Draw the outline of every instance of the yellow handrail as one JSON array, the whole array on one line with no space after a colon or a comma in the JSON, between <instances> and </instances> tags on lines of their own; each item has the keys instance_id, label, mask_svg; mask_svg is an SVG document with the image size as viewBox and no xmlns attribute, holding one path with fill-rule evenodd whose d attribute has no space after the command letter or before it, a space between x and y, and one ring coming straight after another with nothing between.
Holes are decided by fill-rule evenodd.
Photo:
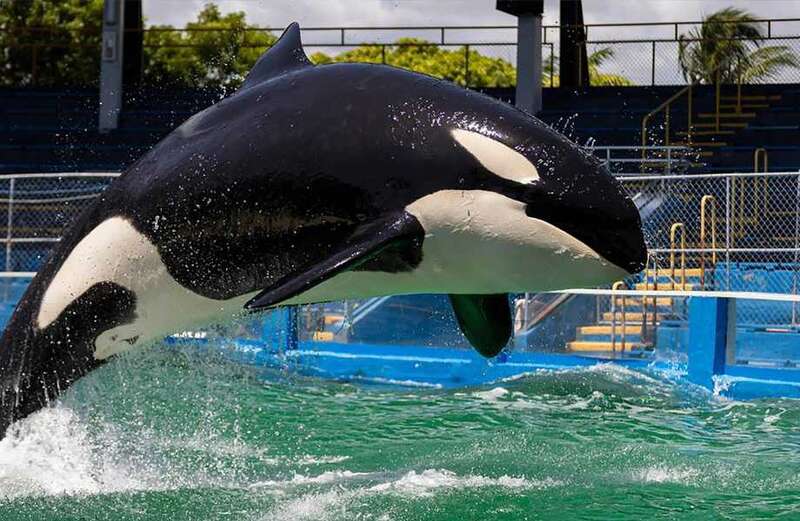
<instances>
[{"instance_id":1,"label":"yellow handrail","mask_svg":"<svg viewBox=\"0 0 800 521\"><path fill-rule=\"evenodd\" d=\"M616 295L612 294L612 326L611 330L612 346L612 353L616 353ZM626 325L625 308L625 296L623 293L622 298L621 315L622 329L621 340L622 348L621 350L624 354L626 345L625 330ZM612 286L612 291L618 290L620 287L624 286L624 281L617 281Z\"/></svg>"},{"instance_id":2,"label":"yellow handrail","mask_svg":"<svg viewBox=\"0 0 800 521\"><path fill-rule=\"evenodd\" d=\"M768 169L768 153L766 149L761 147L755 149L753 157L754 166L752 170L756 173L760 172L759 171L759 159L761 156L764 160L760 163L764 166L761 172L767 173Z\"/></svg>"},{"instance_id":3,"label":"yellow handrail","mask_svg":"<svg viewBox=\"0 0 800 521\"><path fill-rule=\"evenodd\" d=\"M675 256L676 234L679 229L681 232L681 269L682 285L685 290L686 278L686 259L685 250L686 246L685 235L685 224L679 222L672 225L670 231L670 267L671 289L675 291Z\"/></svg>"},{"instance_id":4,"label":"yellow handrail","mask_svg":"<svg viewBox=\"0 0 800 521\"><path fill-rule=\"evenodd\" d=\"M711 249L712 247L711 258L712 266L716 265L716 200L714 196L710 195L705 195L701 198L700 209L700 246L702 250L700 258L700 285L701 289L705 289L705 265L706 250L707 207L710 203L712 210L711 217ZM685 288L685 280L684 282L684 290Z\"/></svg>"},{"instance_id":5,"label":"yellow handrail","mask_svg":"<svg viewBox=\"0 0 800 521\"><path fill-rule=\"evenodd\" d=\"M665 124L664 128L665 134L664 145L669 147L670 141L670 108L672 103L687 93L688 107L688 123L687 142L691 142L692 122L692 91L693 85L690 84L676 93L643 117L642 124L641 138L642 150L642 160L646 159L646 151L648 130L647 125L651 117L665 109Z\"/></svg>"},{"instance_id":6,"label":"yellow handrail","mask_svg":"<svg viewBox=\"0 0 800 521\"><path fill-rule=\"evenodd\" d=\"M768 212L769 182L767 177L753 177L750 184L746 179L740 179L732 178L731 183L731 196L733 204L734 226L734 235L732 239L744 237L746 224L758 226L762 213ZM765 148L759 147L754 150L753 157L753 173L766 173L768 169L768 152ZM750 214L746 214L746 191L747 183L752 185L753 210Z\"/></svg>"}]
</instances>

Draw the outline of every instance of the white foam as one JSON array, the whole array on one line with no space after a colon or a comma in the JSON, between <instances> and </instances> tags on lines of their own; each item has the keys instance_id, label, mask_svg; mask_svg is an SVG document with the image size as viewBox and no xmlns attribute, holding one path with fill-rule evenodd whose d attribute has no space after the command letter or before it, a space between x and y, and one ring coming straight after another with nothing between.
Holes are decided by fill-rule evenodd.
<instances>
[{"instance_id":1,"label":"white foam","mask_svg":"<svg viewBox=\"0 0 800 521\"><path fill-rule=\"evenodd\" d=\"M480 391L472 393L472 396L485 400L490 401L496 401L500 398L510 393L506 388L500 387L496 387L489 390L484 391Z\"/></svg>"},{"instance_id":2,"label":"white foam","mask_svg":"<svg viewBox=\"0 0 800 521\"><path fill-rule=\"evenodd\" d=\"M0 498L27 496L73 494L90 494L156 487L160 484L151 480L138 481L128 470L113 463L113 459L102 457L100 449L91 442L86 429L71 410L60 407L52 407L38 412L12 426L5 438L0 441Z\"/></svg>"},{"instance_id":3,"label":"white foam","mask_svg":"<svg viewBox=\"0 0 800 521\"><path fill-rule=\"evenodd\" d=\"M282 486L302 484L337 483L337 488L324 492L314 491L292 499L278 505L263 517L261 521L270 521L277 520L286 521L342 519L352 517L347 511L349 503L357 499L377 495L387 494L398 495L408 499L419 499L454 490L494 487L515 491L549 488L564 485L559 481L551 479L541 480L531 480L523 477L509 476L490 477L478 475L468 475L462 476L445 469L426 469L419 472L411 471L395 479L390 479L374 485L363 487L346 488L344 481L357 478L363 480L386 479L387 475L380 473L327 472L315 477L296 476L291 480L283 482L273 482L273 486Z\"/></svg>"},{"instance_id":4,"label":"white foam","mask_svg":"<svg viewBox=\"0 0 800 521\"><path fill-rule=\"evenodd\" d=\"M635 471L633 476L634 480L649 483L675 483L687 485L692 483L701 475L697 469L684 467L653 466Z\"/></svg>"},{"instance_id":5,"label":"white foam","mask_svg":"<svg viewBox=\"0 0 800 521\"><path fill-rule=\"evenodd\" d=\"M369 492L390 492L409 497L428 497L443 489L459 489L493 487L498 487L508 489L521 489L546 488L560 484L554 480L548 480L544 482L534 482L522 477L507 476L505 475L495 478L476 475L459 476L451 471L440 469L427 469L419 473L412 471L406 474L397 480L376 485L368 489Z\"/></svg>"}]
</instances>

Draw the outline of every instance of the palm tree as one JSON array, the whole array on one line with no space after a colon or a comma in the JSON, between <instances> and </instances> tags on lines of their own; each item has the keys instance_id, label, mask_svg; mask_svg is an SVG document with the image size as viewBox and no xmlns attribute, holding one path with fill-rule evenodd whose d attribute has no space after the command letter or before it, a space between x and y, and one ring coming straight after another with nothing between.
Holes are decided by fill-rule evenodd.
<instances>
[{"instance_id":1,"label":"palm tree","mask_svg":"<svg viewBox=\"0 0 800 521\"><path fill-rule=\"evenodd\" d=\"M800 67L798 57L786 46L762 46L764 35L755 18L745 10L730 7L718 11L704 18L702 25L694 28L679 37L679 62L684 78L691 83L713 84L717 81L724 83L755 83L764 82L774 78L786 67Z\"/></svg>"},{"instance_id":2,"label":"palm tree","mask_svg":"<svg viewBox=\"0 0 800 521\"><path fill-rule=\"evenodd\" d=\"M601 72L599 67L606 61L614 57L614 50L608 46L595 51L588 56L588 67L591 86L629 86L634 84L629 79L621 75ZM560 79L559 75L556 71L558 66L559 59L551 55L544 60L542 76L542 85L546 87L551 86L551 77L553 87L558 87L560 83Z\"/></svg>"}]
</instances>

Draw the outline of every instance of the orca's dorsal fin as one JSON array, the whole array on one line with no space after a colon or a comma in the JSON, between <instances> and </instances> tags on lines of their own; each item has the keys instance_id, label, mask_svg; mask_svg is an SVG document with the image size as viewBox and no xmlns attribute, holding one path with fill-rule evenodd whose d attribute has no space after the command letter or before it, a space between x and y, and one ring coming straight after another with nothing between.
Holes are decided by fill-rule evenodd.
<instances>
[{"instance_id":1,"label":"orca's dorsal fin","mask_svg":"<svg viewBox=\"0 0 800 521\"><path fill-rule=\"evenodd\" d=\"M285 30L277 42L262 55L250 71L239 89L241 91L268 80L282 75L296 69L306 67L312 67L313 65L306 55L302 47L300 28L298 22L292 22Z\"/></svg>"}]
</instances>

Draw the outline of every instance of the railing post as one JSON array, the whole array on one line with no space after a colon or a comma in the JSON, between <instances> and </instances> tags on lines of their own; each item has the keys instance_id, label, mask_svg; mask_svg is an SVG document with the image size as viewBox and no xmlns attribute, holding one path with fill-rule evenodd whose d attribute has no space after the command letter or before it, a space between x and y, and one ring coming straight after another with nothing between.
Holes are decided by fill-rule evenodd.
<instances>
[{"instance_id":1,"label":"railing post","mask_svg":"<svg viewBox=\"0 0 800 521\"><path fill-rule=\"evenodd\" d=\"M651 76L651 86L655 86L655 77L656 63L655 65L656 59L655 61L656 55L656 43L654 39L651 43L652 43L652 53Z\"/></svg>"},{"instance_id":2,"label":"railing post","mask_svg":"<svg viewBox=\"0 0 800 521\"><path fill-rule=\"evenodd\" d=\"M7 212L6 252L5 267L5 271L8 272L12 271L11 267L12 241L13 212L15 183L15 178L12 177L9 181L9 190Z\"/></svg>"}]
</instances>

